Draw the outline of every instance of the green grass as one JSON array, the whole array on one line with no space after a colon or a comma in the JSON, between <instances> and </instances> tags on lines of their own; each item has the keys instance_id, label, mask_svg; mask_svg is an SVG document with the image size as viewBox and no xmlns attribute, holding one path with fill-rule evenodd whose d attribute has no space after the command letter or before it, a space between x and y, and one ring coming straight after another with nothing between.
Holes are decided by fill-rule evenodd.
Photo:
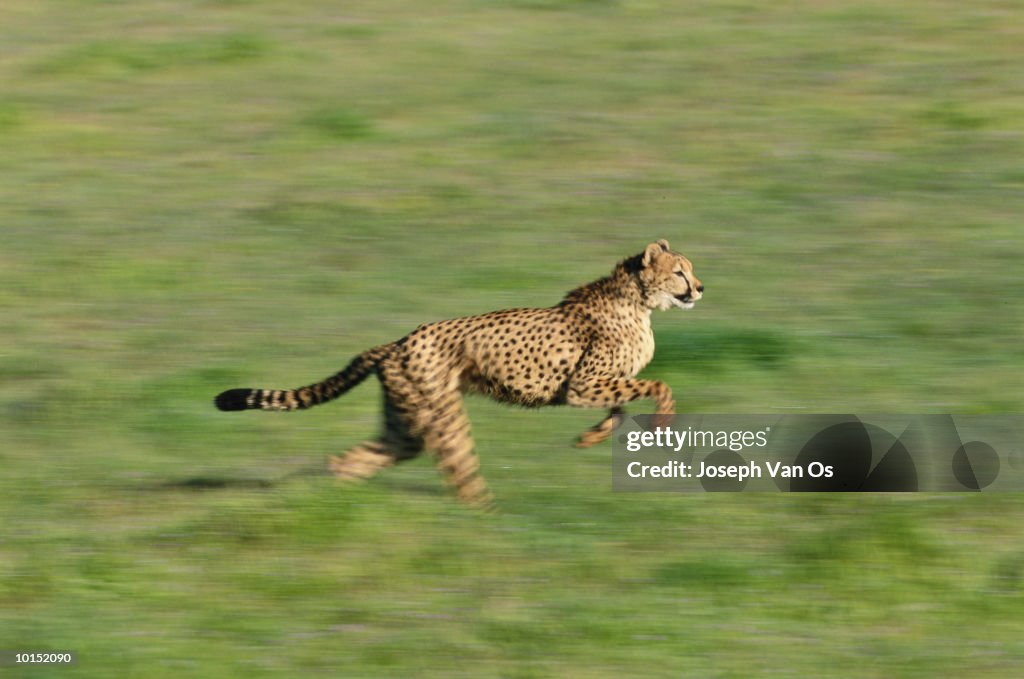
<instances>
[{"instance_id":1,"label":"green grass","mask_svg":"<svg viewBox=\"0 0 1024 679\"><path fill-rule=\"evenodd\" d=\"M568 443L601 414L560 408L530 413L475 399L468 402L484 470L503 512L483 518L454 504L426 458L389 471L365 487L341 491L322 473L325 457L371 435L378 422L378 387L368 384L328 407L290 416L217 413L211 396L231 386L297 386L327 375L370 345L394 339L424 321L512 306L548 305L660 236L691 257L708 291L694 312L657 314L658 354L646 373L672 384L682 412L1021 412L1024 108L1014 7L1000 2L661 3L644 1L370 2L347 3L185 0L153 3L9 0L0 15L0 549L0 648L69 648L81 654L77 668L6 670L28 677L439 676L489 677L1016 676L1024 669L1023 502L1015 495L818 496L612 494L608 447L578 452Z\"/></svg>"}]
</instances>

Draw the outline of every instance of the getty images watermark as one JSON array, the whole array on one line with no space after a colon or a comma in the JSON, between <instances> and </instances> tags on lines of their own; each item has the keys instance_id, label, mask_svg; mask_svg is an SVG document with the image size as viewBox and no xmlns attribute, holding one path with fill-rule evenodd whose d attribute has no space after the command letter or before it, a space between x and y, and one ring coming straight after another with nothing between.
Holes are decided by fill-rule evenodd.
<instances>
[{"instance_id":1,"label":"getty images watermark","mask_svg":"<svg viewBox=\"0 0 1024 679\"><path fill-rule=\"evenodd\" d=\"M1024 491L1024 415L676 415L667 423L646 415L628 418L613 436L613 489L619 491L774 491L807 492Z\"/></svg>"}]
</instances>

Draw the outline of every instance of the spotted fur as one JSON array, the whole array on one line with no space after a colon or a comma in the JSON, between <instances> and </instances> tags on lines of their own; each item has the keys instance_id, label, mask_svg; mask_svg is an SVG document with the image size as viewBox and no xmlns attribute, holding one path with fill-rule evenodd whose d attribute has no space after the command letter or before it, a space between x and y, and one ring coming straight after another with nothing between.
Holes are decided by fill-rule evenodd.
<instances>
[{"instance_id":1,"label":"spotted fur","mask_svg":"<svg viewBox=\"0 0 1024 679\"><path fill-rule=\"evenodd\" d=\"M381 435L331 459L329 467L342 480L365 480L381 469L430 449L461 500L485 506L492 500L479 468L462 399L463 392L483 393L499 401L531 407L562 404L610 409L606 417L579 438L577 445L587 447L607 439L624 417L623 404L639 399L653 399L657 414L668 417L675 411L671 389L661 381L635 378L653 357L655 345L649 317L653 309L690 308L702 297L703 287L685 256L671 250L665 239L648 245L643 252L620 262L609 276L571 291L559 304L551 308L513 309L425 324L397 341L365 351L340 372L319 383L293 390L231 389L216 396L215 405L223 411L255 409L287 411L311 407L340 396L374 372L383 386L384 424Z\"/></svg>"}]
</instances>

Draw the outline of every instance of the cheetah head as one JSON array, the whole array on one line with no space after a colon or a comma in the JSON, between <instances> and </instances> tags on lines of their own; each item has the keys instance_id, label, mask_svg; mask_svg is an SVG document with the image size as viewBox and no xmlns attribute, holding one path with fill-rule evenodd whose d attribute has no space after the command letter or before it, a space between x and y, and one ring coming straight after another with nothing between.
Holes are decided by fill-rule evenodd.
<instances>
[{"instance_id":1,"label":"cheetah head","mask_svg":"<svg viewBox=\"0 0 1024 679\"><path fill-rule=\"evenodd\" d=\"M681 254L671 250L668 241L661 239L648 245L640 257L640 269L636 272L645 302L652 309L668 310L673 307L692 310L696 301L701 299L704 287L694 274L691 262Z\"/></svg>"}]
</instances>

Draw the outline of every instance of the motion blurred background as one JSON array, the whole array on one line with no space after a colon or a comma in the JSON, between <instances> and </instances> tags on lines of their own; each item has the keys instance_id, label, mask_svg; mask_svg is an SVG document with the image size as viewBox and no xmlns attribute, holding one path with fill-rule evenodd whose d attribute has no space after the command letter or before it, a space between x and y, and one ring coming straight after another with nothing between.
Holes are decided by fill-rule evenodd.
<instances>
[{"instance_id":1,"label":"motion blurred background","mask_svg":"<svg viewBox=\"0 0 1024 679\"><path fill-rule=\"evenodd\" d=\"M612 677L631 676L1008 677L1024 670L1024 501L1014 495L807 496L612 494L608 446L578 452L569 443L601 413L564 409L531 412L469 400L482 465L504 513L484 518L455 505L426 457L344 491L323 474L325 459L376 431L380 392L369 382L335 404L292 416L217 413L210 399L229 386L294 387L328 376L368 346L395 339L422 322L513 306L549 305L660 236L691 258L708 291L695 311L655 315L658 355L645 374L671 383L683 413L994 413L1022 411L1022 214L1024 210L1024 20L1018 2L535 0L413 2L222 0L3 0L0 26L0 648L76 650L77 668L25 670L24 676L154 677L317 676Z\"/></svg>"}]
</instances>

